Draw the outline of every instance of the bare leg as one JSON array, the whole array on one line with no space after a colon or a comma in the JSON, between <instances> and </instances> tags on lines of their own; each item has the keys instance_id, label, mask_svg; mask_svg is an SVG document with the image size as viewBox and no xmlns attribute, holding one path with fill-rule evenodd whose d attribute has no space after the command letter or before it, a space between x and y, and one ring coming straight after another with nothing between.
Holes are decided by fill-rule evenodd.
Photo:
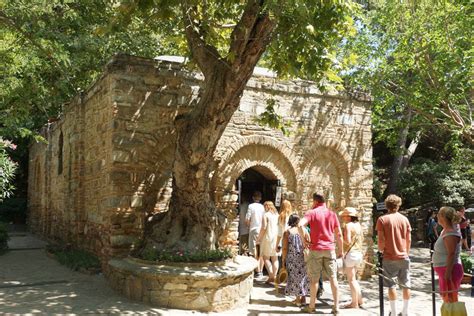
<instances>
[{"instance_id":1,"label":"bare leg","mask_svg":"<svg viewBox=\"0 0 474 316\"><path fill-rule=\"evenodd\" d=\"M271 256L272 266L272 272L273 272L271 277L272 281L274 280L278 272L279 266L278 256Z\"/></svg>"},{"instance_id":2,"label":"bare leg","mask_svg":"<svg viewBox=\"0 0 474 316\"><path fill-rule=\"evenodd\" d=\"M338 309L339 303L338 288L338 284L337 277L331 277L330 280L331 289L334 303L333 308Z\"/></svg>"},{"instance_id":3,"label":"bare leg","mask_svg":"<svg viewBox=\"0 0 474 316\"><path fill-rule=\"evenodd\" d=\"M272 264L269 256L263 256L263 260L265 264L266 270L267 268L268 276L269 276L268 281L272 281L273 280L274 272L273 274Z\"/></svg>"},{"instance_id":4,"label":"bare leg","mask_svg":"<svg viewBox=\"0 0 474 316\"><path fill-rule=\"evenodd\" d=\"M314 278L316 279L310 278L310 296L309 309L311 310L315 310L316 296L318 288L318 284L319 278Z\"/></svg>"},{"instance_id":5,"label":"bare leg","mask_svg":"<svg viewBox=\"0 0 474 316\"><path fill-rule=\"evenodd\" d=\"M355 308L359 308L359 303L362 301L360 287L356 279L356 272L355 267L348 267L347 269L346 267L346 272L351 292L351 296L352 300L348 307Z\"/></svg>"}]
</instances>

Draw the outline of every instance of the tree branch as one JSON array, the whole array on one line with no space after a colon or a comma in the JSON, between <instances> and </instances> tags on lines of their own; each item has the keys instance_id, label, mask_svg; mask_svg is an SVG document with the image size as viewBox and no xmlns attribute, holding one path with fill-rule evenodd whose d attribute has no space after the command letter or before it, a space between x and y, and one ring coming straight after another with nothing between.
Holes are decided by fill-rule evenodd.
<instances>
[{"instance_id":1,"label":"tree branch","mask_svg":"<svg viewBox=\"0 0 474 316\"><path fill-rule=\"evenodd\" d=\"M194 23L192 13L191 15L192 8L187 6L186 2L183 2L181 7L182 11L186 37L193 57L206 78L209 78L217 63L227 63L222 58L215 47L206 43L204 39L204 35L199 26Z\"/></svg>"},{"instance_id":2,"label":"tree branch","mask_svg":"<svg viewBox=\"0 0 474 316\"><path fill-rule=\"evenodd\" d=\"M66 79L71 88L75 88L71 82L67 69L60 64L58 62L53 56L52 52L46 49L30 34L22 29L20 26L18 26L14 20L6 15L3 11L0 10L0 21L5 25L18 33L24 38L32 44L35 48L55 65Z\"/></svg>"},{"instance_id":3,"label":"tree branch","mask_svg":"<svg viewBox=\"0 0 474 316\"><path fill-rule=\"evenodd\" d=\"M250 37L251 32L254 26L262 7L259 3L261 1L255 0L248 1L242 16L235 27L231 35L231 42L229 50L229 56L233 56L234 60L240 59L245 50L246 45Z\"/></svg>"}]
</instances>

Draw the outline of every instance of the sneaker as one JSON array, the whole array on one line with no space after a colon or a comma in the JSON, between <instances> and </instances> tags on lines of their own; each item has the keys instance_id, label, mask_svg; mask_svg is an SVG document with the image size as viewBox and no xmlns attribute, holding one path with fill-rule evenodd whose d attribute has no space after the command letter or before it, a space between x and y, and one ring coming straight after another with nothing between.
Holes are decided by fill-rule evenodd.
<instances>
[{"instance_id":1,"label":"sneaker","mask_svg":"<svg viewBox=\"0 0 474 316\"><path fill-rule=\"evenodd\" d=\"M261 272L256 272L255 274L255 278L258 279L263 277L263 273Z\"/></svg>"}]
</instances>

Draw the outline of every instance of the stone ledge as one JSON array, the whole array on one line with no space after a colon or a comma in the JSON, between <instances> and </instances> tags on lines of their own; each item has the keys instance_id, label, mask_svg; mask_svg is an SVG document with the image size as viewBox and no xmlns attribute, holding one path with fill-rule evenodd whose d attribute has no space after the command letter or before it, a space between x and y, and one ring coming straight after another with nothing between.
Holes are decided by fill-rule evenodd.
<instances>
[{"instance_id":1,"label":"stone ledge","mask_svg":"<svg viewBox=\"0 0 474 316\"><path fill-rule=\"evenodd\" d=\"M198 266L194 263L187 265L183 263L177 264L157 264L131 258L109 260L109 272L107 276L112 287L131 299L141 301L162 307L196 310L208 312L213 311L217 312L245 306L248 304L253 282L253 271L257 265L257 261L250 257L238 256L232 260L228 260L223 263L204 263Z\"/></svg>"}]
</instances>

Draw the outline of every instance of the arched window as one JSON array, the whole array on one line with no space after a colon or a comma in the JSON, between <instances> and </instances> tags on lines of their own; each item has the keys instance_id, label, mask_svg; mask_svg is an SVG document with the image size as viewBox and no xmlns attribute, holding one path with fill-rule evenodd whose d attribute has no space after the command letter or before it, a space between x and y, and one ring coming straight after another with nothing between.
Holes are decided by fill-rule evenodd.
<instances>
[{"instance_id":1,"label":"arched window","mask_svg":"<svg viewBox=\"0 0 474 316\"><path fill-rule=\"evenodd\" d=\"M63 168L63 135L62 130L59 137L58 148L58 175L62 174Z\"/></svg>"}]
</instances>

